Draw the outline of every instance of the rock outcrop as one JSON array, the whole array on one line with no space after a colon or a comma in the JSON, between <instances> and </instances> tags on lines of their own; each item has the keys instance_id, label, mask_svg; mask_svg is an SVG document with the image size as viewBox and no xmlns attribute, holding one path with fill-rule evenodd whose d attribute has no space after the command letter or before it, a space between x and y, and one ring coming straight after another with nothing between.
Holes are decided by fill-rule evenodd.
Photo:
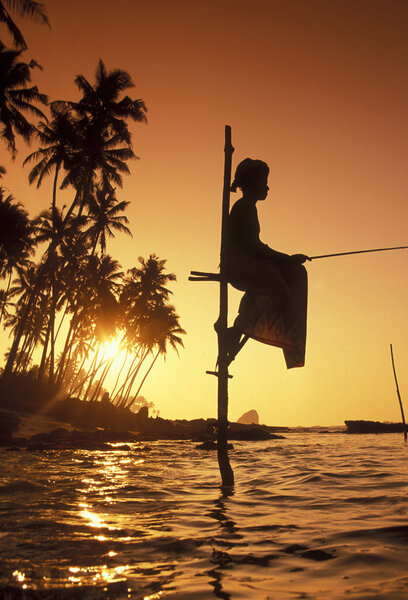
<instances>
[{"instance_id":1,"label":"rock outcrop","mask_svg":"<svg viewBox=\"0 0 408 600\"><path fill-rule=\"evenodd\" d=\"M237 421L237 423L244 424L254 424L259 425L259 416L256 410L253 409L243 414Z\"/></svg>"}]
</instances>

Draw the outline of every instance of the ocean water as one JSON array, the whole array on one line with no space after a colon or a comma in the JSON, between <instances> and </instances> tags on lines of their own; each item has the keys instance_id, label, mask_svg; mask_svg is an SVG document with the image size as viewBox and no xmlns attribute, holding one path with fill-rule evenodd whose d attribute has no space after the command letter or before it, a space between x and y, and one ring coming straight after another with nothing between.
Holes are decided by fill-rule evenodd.
<instances>
[{"instance_id":1,"label":"ocean water","mask_svg":"<svg viewBox=\"0 0 408 600\"><path fill-rule=\"evenodd\" d=\"M352 436L344 434L289 433L285 439L262 442L235 442L230 457L236 480L235 489L221 491L215 452L198 450L192 442L158 442L133 444L131 450L34 452L0 450L0 598L95 599L173 600L248 599L408 599L408 446L398 434Z\"/></svg>"}]
</instances>

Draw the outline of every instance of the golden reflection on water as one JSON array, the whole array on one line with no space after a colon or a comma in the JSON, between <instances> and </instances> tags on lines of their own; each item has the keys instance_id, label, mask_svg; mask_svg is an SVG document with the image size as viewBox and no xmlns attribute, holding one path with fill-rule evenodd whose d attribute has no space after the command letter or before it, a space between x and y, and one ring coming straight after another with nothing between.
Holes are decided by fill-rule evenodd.
<instances>
[{"instance_id":1,"label":"golden reflection on water","mask_svg":"<svg viewBox=\"0 0 408 600\"><path fill-rule=\"evenodd\" d=\"M12 574L16 579L18 583L22 584L22 589L27 589L27 584L23 583L26 577L25 573L21 571L17 570L15 570Z\"/></svg>"},{"instance_id":2,"label":"golden reflection on water","mask_svg":"<svg viewBox=\"0 0 408 600\"><path fill-rule=\"evenodd\" d=\"M69 572L73 574L68 577L68 580L73 583L80 583L85 575L90 576L93 582L98 583L112 583L112 582L125 579L122 576L125 571L131 567L127 564L109 568L107 565L92 566L86 567L69 567Z\"/></svg>"},{"instance_id":3,"label":"golden reflection on water","mask_svg":"<svg viewBox=\"0 0 408 600\"><path fill-rule=\"evenodd\" d=\"M92 512L88 510L83 510L78 514L89 521L88 525L91 527L101 528L105 526L104 520L97 514Z\"/></svg>"},{"instance_id":4,"label":"golden reflection on water","mask_svg":"<svg viewBox=\"0 0 408 600\"><path fill-rule=\"evenodd\" d=\"M98 542L109 542L110 536L106 531L120 529L121 522L111 523L110 518L118 519L119 515L115 512L104 512L103 505L116 505L115 492L127 483L129 478L129 469L135 465L142 465L146 459L134 459L123 453L114 450L105 456L101 454L95 459L95 454L92 462L95 469L81 480L81 486L75 489L80 496L75 504L75 516L84 522L89 529L92 539ZM126 580L127 572L131 567L127 563L114 566L105 564L86 566L71 566L66 574L66 582L75 587L87 583L98 586L110 584L114 582ZM104 555L106 560L121 561L118 552L111 550ZM159 600L163 597L163 592L158 592L145 596L143 600ZM115 541L125 542L132 541L133 538L124 531L125 537L115 537ZM24 580L24 573L15 573L21 586Z\"/></svg>"}]
</instances>

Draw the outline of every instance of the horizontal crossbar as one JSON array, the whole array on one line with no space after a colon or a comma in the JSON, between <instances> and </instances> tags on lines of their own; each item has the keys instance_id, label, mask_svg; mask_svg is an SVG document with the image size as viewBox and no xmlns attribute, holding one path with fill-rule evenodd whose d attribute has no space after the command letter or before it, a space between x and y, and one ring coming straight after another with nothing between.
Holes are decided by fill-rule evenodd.
<instances>
[{"instance_id":1,"label":"horizontal crossbar","mask_svg":"<svg viewBox=\"0 0 408 600\"><path fill-rule=\"evenodd\" d=\"M218 282L220 281L220 277L218 276L211 277L207 276L191 276L187 279L190 281L213 281Z\"/></svg>"},{"instance_id":2,"label":"horizontal crossbar","mask_svg":"<svg viewBox=\"0 0 408 600\"><path fill-rule=\"evenodd\" d=\"M206 272L196 271L191 271L190 273L191 275L200 276L215 277L219 277L219 273Z\"/></svg>"},{"instance_id":3,"label":"horizontal crossbar","mask_svg":"<svg viewBox=\"0 0 408 600\"><path fill-rule=\"evenodd\" d=\"M191 271L190 274L191 276L187 279L190 281L215 281L219 282L221 281L221 277L219 273L206 272L198 271Z\"/></svg>"},{"instance_id":4,"label":"horizontal crossbar","mask_svg":"<svg viewBox=\"0 0 408 600\"><path fill-rule=\"evenodd\" d=\"M210 374L215 376L217 377L219 376L219 372L215 371L211 371L207 370L206 373L206 374ZM233 378L233 376L229 374L228 373L228 378L231 379Z\"/></svg>"}]
</instances>

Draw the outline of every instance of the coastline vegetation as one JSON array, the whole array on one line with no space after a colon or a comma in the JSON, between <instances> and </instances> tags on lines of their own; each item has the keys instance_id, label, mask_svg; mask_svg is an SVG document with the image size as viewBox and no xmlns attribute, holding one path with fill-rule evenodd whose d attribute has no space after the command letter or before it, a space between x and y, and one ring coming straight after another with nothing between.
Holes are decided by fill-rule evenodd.
<instances>
[{"instance_id":1,"label":"coastline vegetation","mask_svg":"<svg viewBox=\"0 0 408 600\"><path fill-rule=\"evenodd\" d=\"M108 70L102 60L98 62L94 83L81 74L74 79L80 96L77 100L50 100L31 83L32 70L40 66L34 61L24 62L22 55L28 46L6 10L8 6L48 24L44 6L27 0L19 2L0 1L0 20L6 24L12 36L15 48L8 48L0 41L0 134L12 160L16 161L18 140L21 136L25 142L35 141L37 146L22 163L29 167L29 182L39 188L47 177L52 177L52 193L47 206L36 218L30 218L22 203L16 200L4 185L0 186L0 278L3 285L0 291L0 325L8 332L10 344L2 369L2 383L21 377L59 397L75 397L88 402L107 401L120 408L131 408L146 402L139 396L143 385L159 355L165 355L169 347L178 350L184 333L174 306L170 302L171 291L167 287L177 276L164 270L166 261L152 254L124 273L118 261L107 253L107 240L116 234L131 235L125 211L131 202L117 199L116 190L123 186L123 176L130 173L128 162L135 158L129 122L145 123L147 109L143 100L127 95L134 85L129 74L121 69ZM61 206L59 190L64 190L64 201L70 195L70 204ZM0 175L6 181L6 168L1 166ZM108 379L115 382L107 389ZM120 356L120 366L114 362Z\"/></svg>"}]
</instances>

